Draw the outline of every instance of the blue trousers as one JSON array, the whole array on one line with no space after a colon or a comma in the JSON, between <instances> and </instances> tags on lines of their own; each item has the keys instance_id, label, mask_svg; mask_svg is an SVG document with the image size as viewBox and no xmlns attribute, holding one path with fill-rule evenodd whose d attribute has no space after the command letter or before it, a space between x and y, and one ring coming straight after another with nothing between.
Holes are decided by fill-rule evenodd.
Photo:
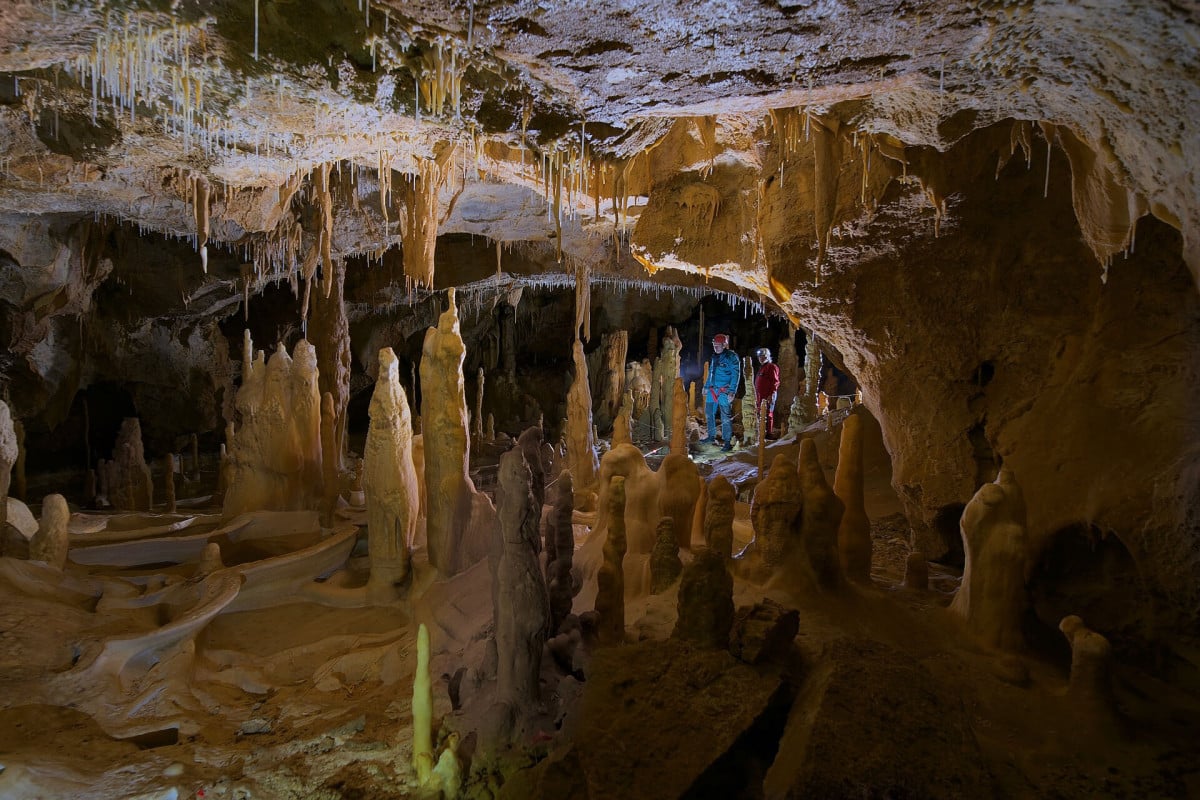
<instances>
[{"instance_id":1,"label":"blue trousers","mask_svg":"<svg viewBox=\"0 0 1200 800\"><path fill-rule=\"evenodd\" d=\"M710 440L715 439L716 429L716 416L719 409L721 420L721 429L724 443L728 445L732 438L732 404L733 395L727 392L719 394L715 403L712 396L712 392L705 389L705 411L707 423L707 435Z\"/></svg>"}]
</instances>

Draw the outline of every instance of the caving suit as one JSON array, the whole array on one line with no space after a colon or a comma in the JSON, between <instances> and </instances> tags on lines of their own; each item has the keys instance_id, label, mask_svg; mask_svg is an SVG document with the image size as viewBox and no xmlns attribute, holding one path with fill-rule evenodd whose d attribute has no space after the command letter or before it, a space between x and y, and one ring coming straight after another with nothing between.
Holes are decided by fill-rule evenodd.
<instances>
[{"instance_id":1,"label":"caving suit","mask_svg":"<svg viewBox=\"0 0 1200 800\"><path fill-rule=\"evenodd\" d=\"M725 349L721 354L714 353L710 358L708 376L704 386L705 408L708 441L714 440L716 432L716 413L720 411L722 436L726 448L732 443L732 401L736 395L741 375L740 359L731 349Z\"/></svg>"}]
</instances>

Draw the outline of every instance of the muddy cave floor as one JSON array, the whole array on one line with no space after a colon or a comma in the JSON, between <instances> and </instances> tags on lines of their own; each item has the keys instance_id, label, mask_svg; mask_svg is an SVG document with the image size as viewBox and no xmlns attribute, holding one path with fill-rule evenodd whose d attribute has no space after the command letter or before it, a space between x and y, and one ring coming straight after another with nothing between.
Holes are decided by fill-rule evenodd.
<instances>
[{"instance_id":1,"label":"muddy cave floor","mask_svg":"<svg viewBox=\"0 0 1200 800\"><path fill-rule=\"evenodd\" d=\"M83 610L50 595L31 597L0 576L0 797L124 798L131 797L379 798L421 796L411 765L411 687L416 658L415 618L433 630L434 731L461 731L468 769L463 796L546 797L605 797L762 797L764 776L810 797L1200 797L1200 692L1190 676L1158 677L1152 664L1118 662L1115 685L1123 723L1117 731L1099 726L1065 697L1070 652L1050 644L1013 659L974 646L945 610L961 576L956 569L931 563L929 592L902 589L908 531L885 462L867 454L867 499L874 545L872 584L835 595L795 595L735 581L736 608L770 598L801 613L794 651L787 662L748 667L723 651L698 651L670 640L679 584L662 594L626 600L627 645L588 652L571 676L548 655L543 661L543 699L512 748L491 759L477 753L496 684L487 674L492 599L486 561L445 583L432 583L419 550L415 557L422 597L387 607L342 607L306 600L216 616L199 634L177 681L165 676L179 661L156 666L124 686L97 686L90 704L29 689L71 671L90 642L161 625L152 615ZM751 452L720 460L704 450L696 460L738 482L755 474ZM329 579L350 585L366 580L362 541L343 572ZM192 567L154 565L120 574L140 581L156 574L186 579ZM751 536L747 504L738 503L735 550ZM766 461L778 453L796 454L794 442L771 443ZM457 711L451 705L449 684L462 668ZM76 515L76 528L99 526L93 515ZM346 508L342 517L362 523L363 514ZM113 526L153 523L152 519L113 521ZM587 525L576 524L577 546L587 536ZM67 572L98 571L71 563Z\"/></svg>"}]
</instances>

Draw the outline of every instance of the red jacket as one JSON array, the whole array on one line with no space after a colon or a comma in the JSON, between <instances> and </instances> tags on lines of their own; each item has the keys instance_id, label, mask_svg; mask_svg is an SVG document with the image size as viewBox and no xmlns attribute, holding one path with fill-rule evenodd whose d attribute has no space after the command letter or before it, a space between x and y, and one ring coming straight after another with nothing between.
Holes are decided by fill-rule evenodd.
<instances>
[{"instance_id":1,"label":"red jacket","mask_svg":"<svg viewBox=\"0 0 1200 800\"><path fill-rule=\"evenodd\" d=\"M778 365L774 362L765 364L761 367L755 379L755 386L756 396L761 399L766 399L776 392L780 384L780 371Z\"/></svg>"}]
</instances>

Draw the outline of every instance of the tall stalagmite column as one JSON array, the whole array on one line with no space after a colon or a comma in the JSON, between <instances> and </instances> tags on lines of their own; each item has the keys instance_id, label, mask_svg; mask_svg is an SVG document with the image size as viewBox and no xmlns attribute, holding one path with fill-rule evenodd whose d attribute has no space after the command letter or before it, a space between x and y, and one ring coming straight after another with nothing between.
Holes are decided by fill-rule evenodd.
<instances>
[{"instance_id":1,"label":"tall stalagmite column","mask_svg":"<svg viewBox=\"0 0 1200 800\"><path fill-rule=\"evenodd\" d=\"M625 389L625 366L628 344L628 331L621 330L602 336L600 367L593 398L595 405L595 423L601 432L607 432L618 414Z\"/></svg>"},{"instance_id":2,"label":"tall stalagmite column","mask_svg":"<svg viewBox=\"0 0 1200 800\"><path fill-rule=\"evenodd\" d=\"M777 419L788 411L798 391L800 367L795 345L795 330L789 326L788 333L780 344L777 361L780 371L780 382L776 399Z\"/></svg>"},{"instance_id":3,"label":"tall stalagmite column","mask_svg":"<svg viewBox=\"0 0 1200 800\"><path fill-rule=\"evenodd\" d=\"M596 600L596 609L600 618L599 636L604 644L623 644L625 635L624 582L623 562L627 547L625 524L626 494L624 484L625 478L621 476L612 476L608 498L608 528L603 550L604 560L597 573L598 589Z\"/></svg>"},{"instance_id":4,"label":"tall stalagmite column","mask_svg":"<svg viewBox=\"0 0 1200 800\"><path fill-rule=\"evenodd\" d=\"M498 658L497 685L497 701L518 712L532 706L539 698L539 676L542 652L550 620L549 596L538 558L538 530L541 508L531 492L531 474L520 448L513 448L501 456L497 497L499 524L496 536L499 553L494 576L494 625Z\"/></svg>"},{"instance_id":5,"label":"tall stalagmite column","mask_svg":"<svg viewBox=\"0 0 1200 800\"><path fill-rule=\"evenodd\" d=\"M427 500L427 533L429 562L444 576L453 575L464 564L464 554L457 552L471 518L475 489L469 477L467 455L469 450L468 421L463 372L465 348L461 337L454 288L448 291L449 308L439 317L438 327L427 330L420 367L422 399L422 422Z\"/></svg>"},{"instance_id":6,"label":"tall stalagmite column","mask_svg":"<svg viewBox=\"0 0 1200 800\"><path fill-rule=\"evenodd\" d=\"M316 352L320 394L332 394L335 416L335 462L340 470L345 446L346 422L351 366L350 338L344 298L345 265L341 259L334 259L332 265L326 265L325 291L314 292L309 335Z\"/></svg>"},{"instance_id":7,"label":"tall stalagmite column","mask_svg":"<svg viewBox=\"0 0 1200 800\"><path fill-rule=\"evenodd\" d=\"M7 522L7 498L10 485L12 469L17 460L18 450L17 442L10 410L4 400L0 399L0 532L4 531L4 526Z\"/></svg>"},{"instance_id":8,"label":"tall stalagmite column","mask_svg":"<svg viewBox=\"0 0 1200 800\"><path fill-rule=\"evenodd\" d=\"M687 455L687 414L688 398L683 386L683 382L680 377L676 377L673 383L672 428L670 449L672 454Z\"/></svg>"},{"instance_id":9,"label":"tall stalagmite column","mask_svg":"<svg viewBox=\"0 0 1200 800\"><path fill-rule=\"evenodd\" d=\"M595 451L592 430L592 410L587 365L582 342L577 339L574 344L573 353L575 375L568 393L568 414L567 437L568 461L576 493L576 507L582 507L581 498L586 493L595 491L599 466Z\"/></svg>"},{"instance_id":10,"label":"tall stalagmite column","mask_svg":"<svg viewBox=\"0 0 1200 800\"><path fill-rule=\"evenodd\" d=\"M839 459L835 476L834 491L845 507L838 530L838 546L841 565L844 573L849 579L864 582L870 581L872 546L870 531L870 521L866 513L864 497L861 417L852 413L843 423L839 451Z\"/></svg>"},{"instance_id":11,"label":"tall stalagmite column","mask_svg":"<svg viewBox=\"0 0 1200 800\"><path fill-rule=\"evenodd\" d=\"M385 602L395 596L395 586L407 577L410 564L409 551L416 534L420 503L417 478L412 456L411 416L406 396L398 378L398 360L391 348L383 348L379 354L379 372L369 409L370 425L365 446L363 479L368 515L368 542L370 561L369 595Z\"/></svg>"}]
</instances>

